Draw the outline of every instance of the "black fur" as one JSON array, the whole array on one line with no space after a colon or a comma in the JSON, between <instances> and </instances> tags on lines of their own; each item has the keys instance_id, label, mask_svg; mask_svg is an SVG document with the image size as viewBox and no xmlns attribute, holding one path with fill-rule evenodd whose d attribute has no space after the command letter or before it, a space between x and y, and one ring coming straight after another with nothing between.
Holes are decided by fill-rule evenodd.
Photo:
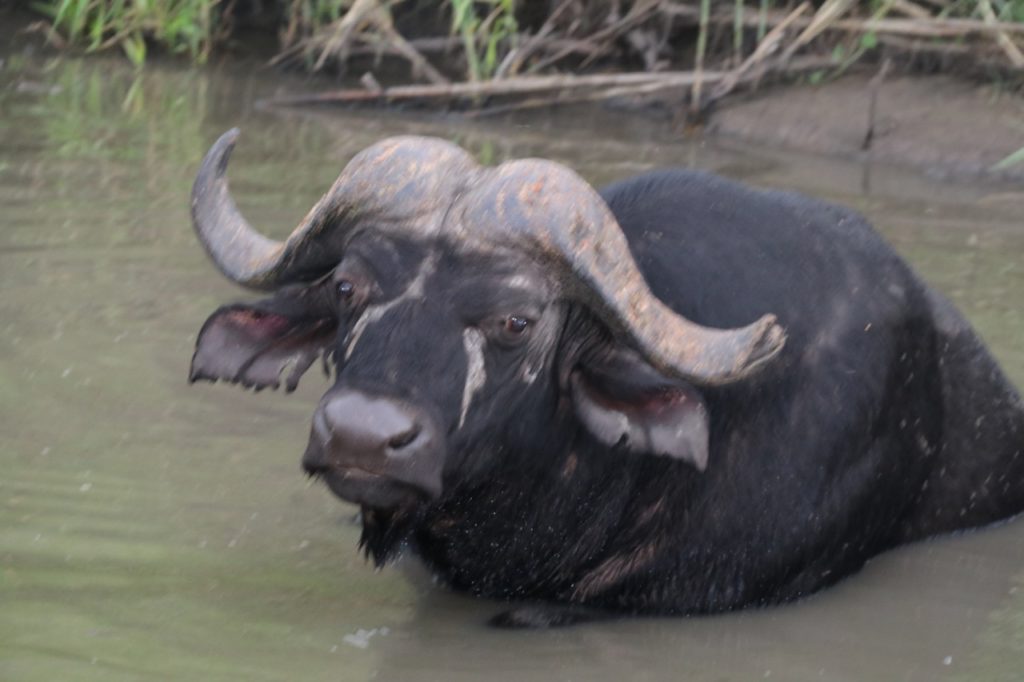
<instances>
[{"instance_id":1,"label":"black fur","mask_svg":"<svg viewBox=\"0 0 1024 682\"><path fill-rule=\"evenodd\" d=\"M858 214L797 195L756 191L710 175L682 171L655 173L608 187L602 192L620 222L653 292L695 322L720 327L740 326L768 311L777 313L789 336L780 362L746 382L705 392L712 419L711 461L705 474L666 458L632 458L593 444L568 421L544 424L552 447L541 446L526 459L533 465L498 468L470 490L459 490L432 510L416 535L418 552L457 588L499 598L540 598L639 613L708 613L793 599L812 592L858 569L868 557L899 543L1016 514L1024 505L1024 466L1019 459L1024 418L1019 399L972 330L958 317L953 328L936 324L935 297ZM608 575L608 584L581 598L579 593L592 576ZM438 533L430 519L457 520ZM560 475L575 450L575 469L571 476ZM972 419L987 414L980 431Z\"/></svg>"},{"instance_id":2,"label":"black fur","mask_svg":"<svg viewBox=\"0 0 1024 682\"><path fill-rule=\"evenodd\" d=\"M757 191L708 174L665 170L621 182L603 191L653 292L677 312L702 325L725 328L743 326L771 311L789 335L783 353L764 370L736 384L699 390L709 414L710 454L706 472L675 459L630 452L627 444L602 445L578 422L567 393L567 376L577 368L599 366L617 341L588 310L556 296L520 300L495 285L497 274L529 270L529 264L444 255L419 301L397 304L338 368L338 384L392 394L429 406L448 438L442 497L414 509L373 513L364 524L362 545L379 562L406 543L443 579L457 589L498 599L544 601L554 606L523 607L496 618L495 624L519 627L569 624L612 613L685 614L718 612L800 598L855 571L870 557L894 545L1015 515L1024 505L1024 413L1020 399L969 325L946 301L927 287L857 213L791 193ZM466 324L487 328L490 313L533 306L539 313L537 345L546 359L536 381L524 383L516 373L530 350L490 336L486 358L487 382L462 429L456 427L466 371L460 337ZM335 358L344 359L351 320L341 313ZM420 250L398 249L408 261L398 267L414 271L424 262Z\"/></svg>"}]
</instances>

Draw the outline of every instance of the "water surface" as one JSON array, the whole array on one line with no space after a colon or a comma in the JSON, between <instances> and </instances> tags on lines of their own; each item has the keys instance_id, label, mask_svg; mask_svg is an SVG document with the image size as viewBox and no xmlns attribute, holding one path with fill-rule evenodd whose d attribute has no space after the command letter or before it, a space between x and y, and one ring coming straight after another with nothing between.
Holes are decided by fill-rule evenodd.
<instances>
[{"instance_id":1,"label":"water surface","mask_svg":"<svg viewBox=\"0 0 1024 682\"><path fill-rule=\"evenodd\" d=\"M411 567L375 571L357 554L354 509L307 482L298 469L309 418L324 381L311 371L296 395L250 394L229 386L187 386L186 374L195 334L213 308L243 294L215 273L190 232L188 192L198 160L220 132L236 124L244 130L230 170L234 194L250 221L274 236L286 235L355 152L384 136L408 132L439 135L461 143L486 162L536 154L568 163L597 184L656 166L683 165L705 168L764 186L791 188L854 206L867 214L922 274L961 305L1018 383L1024 382L1024 194L1019 188L936 184L897 170L773 153L728 141L685 143L662 123L595 112L540 113L512 121L467 122L452 117L372 112L272 111L255 105L267 93L302 86L260 69L215 67L199 73L159 66L138 79L118 61L33 60L7 58L0 76L0 674L3 680L727 680L1017 680L1024 662L1024 522L889 552L837 587L795 606L710 618L629 620L551 632L498 632L481 625L502 606L447 593Z\"/></svg>"}]
</instances>

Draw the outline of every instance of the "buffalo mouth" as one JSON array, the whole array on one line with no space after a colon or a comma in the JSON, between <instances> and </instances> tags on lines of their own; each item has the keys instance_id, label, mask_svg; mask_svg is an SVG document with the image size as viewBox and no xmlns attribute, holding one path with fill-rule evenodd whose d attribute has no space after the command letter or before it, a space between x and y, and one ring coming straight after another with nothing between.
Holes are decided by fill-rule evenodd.
<instances>
[{"instance_id":1,"label":"buffalo mouth","mask_svg":"<svg viewBox=\"0 0 1024 682\"><path fill-rule=\"evenodd\" d=\"M356 467L312 471L308 472L324 481L333 494L344 500L367 508L383 510L407 509L416 507L428 501L432 496L429 492L413 484Z\"/></svg>"},{"instance_id":2,"label":"buffalo mouth","mask_svg":"<svg viewBox=\"0 0 1024 682\"><path fill-rule=\"evenodd\" d=\"M444 448L433 419L416 405L400 400L367 393L346 387L336 387L324 395L313 417L309 440L301 460L306 473L323 479L335 495L344 500L369 508L382 510L413 507L440 496Z\"/></svg>"}]
</instances>

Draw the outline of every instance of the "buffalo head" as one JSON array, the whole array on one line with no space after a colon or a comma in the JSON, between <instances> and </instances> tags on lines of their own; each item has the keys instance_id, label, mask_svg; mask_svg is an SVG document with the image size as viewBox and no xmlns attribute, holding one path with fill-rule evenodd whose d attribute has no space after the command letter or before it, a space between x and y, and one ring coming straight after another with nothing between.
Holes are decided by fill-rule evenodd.
<instances>
[{"instance_id":1,"label":"buffalo head","mask_svg":"<svg viewBox=\"0 0 1024 682\"><path fill-rule=\"evenodd\" d=\"M703 469L708 457L708 425L700 388L732 382L750 373L780 350L785 336L770 314L744 328L727 330L704 328L675 313L651 293L609 208L588 184L564 166L541 160L519 160L484 169L459 147L438 139L405 136L385 140L361 152L283 243L266 239L247 224L230 197L224 171L238 131L225 133L206 154L192 192L192 215L197 234L215 264L228 277L246 287L274 292L270 299L220 308L202 326L192 364L191 380L225 380L256 388L295 388L301 375L321 356L336 378L316 409L303 463L308 472L321 476L338 496L376 511L415 507L496 466L526 466L573 439L588 438L626 452L676 457Z\"/></svg>"}]
</instances>

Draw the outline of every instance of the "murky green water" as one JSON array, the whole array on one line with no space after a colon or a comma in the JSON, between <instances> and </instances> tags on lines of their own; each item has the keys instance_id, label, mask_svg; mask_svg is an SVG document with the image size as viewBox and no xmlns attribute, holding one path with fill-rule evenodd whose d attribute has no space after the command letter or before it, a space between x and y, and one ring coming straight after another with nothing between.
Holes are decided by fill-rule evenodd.
<instances>
[{"instance_id":1,"label":"murky green water","mask_svg":"<svg viewBox=\"0 0 1024 682\"><path fill-rule=\"evenodd\" d=\"M709 168L759 184L795 188L856 206L868 214L921 272L963 306L1018 382L1024 380L1024 194L1019 188L937 185L897 171L752 151L733 144L682 144L657 122L604 116L538 116L516 122L468 123L436 117L260 110L254 100L285 85L268 71L212 69L201 74L157 68L138 81L117 62L40 62L9 57L0 79L0 680L755 680L1018 680L1024 667L1024 536L1024 522L890 552L838 587L800 605L715 618L624 621L546 633L494 632L481 625L499 606L446 593L410 569L373 570L357 555L353 511L301 476L299 461L313 404L323 387L309 376L297 395L250 394L225 386L188 386L185 380L194 334L211 309L239 294L210 267L190 231L187 193L198 161L211 140L233 124L244 130L232 167L233 190L248 218L269 232L284 235L324 190L351 154L383 136L410 131L454 138L487 160L539 154L570 163L597 184L658 165L683 164Z\"/></svg>"}]
</instances>

